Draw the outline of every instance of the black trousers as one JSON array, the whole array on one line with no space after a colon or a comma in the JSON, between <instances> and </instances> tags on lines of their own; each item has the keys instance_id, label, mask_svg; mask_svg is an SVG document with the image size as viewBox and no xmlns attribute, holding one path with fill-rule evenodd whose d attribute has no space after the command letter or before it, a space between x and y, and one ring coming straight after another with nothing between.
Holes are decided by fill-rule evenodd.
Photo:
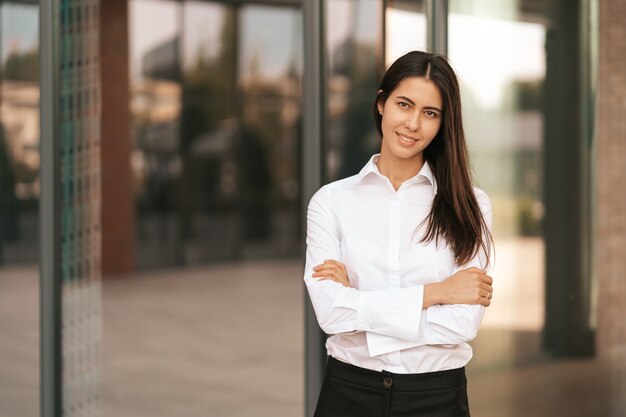
<instances>
[{"instance_id":1,"label":"black trousers","mask_svg":"<svg viewBox=\"0 0 626 417\"><path fill-rule=\"evenodd\" d=\"M314 417L470 417L467 394L467 382L464 368L419 374L396 374L385 371L379 372L347 364L330 357Z\"/></svg>"}]
</instances>

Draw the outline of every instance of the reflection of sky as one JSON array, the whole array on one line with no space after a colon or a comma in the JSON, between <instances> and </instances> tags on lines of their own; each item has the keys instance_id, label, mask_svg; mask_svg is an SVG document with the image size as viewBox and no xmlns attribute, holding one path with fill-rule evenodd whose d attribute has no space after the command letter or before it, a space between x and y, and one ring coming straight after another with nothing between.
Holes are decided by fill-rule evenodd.
<instances>
[{"instance_id":1,"label":"reflection of sky","mask_svg":"<svg viewBox=\"0 0 626 417\"><path fill-rule=\"evenodd\" d=\"M250 5L242 8L240 18L240 53L241 75L245 77L249 75L253 65L264 78L277 78L283 76L291 63L298 63L302 54L302 47L301 12L297 9Z\"/></svg>"},{"instance_id":2,"label":"reflection of sky","mask_svg":"<svg viewBox=\"0 0 626 417\"><path fill-rule=\"evenodd\" d=\"M3 4L1 7L1 22L2 52L2 60L5 61L8 55L13 51L29 51L37 47L38 41L38 9L36 5Z\"/></svg>"},{"instance_id":3,"label":"reflection of sky","mask_svg":"<svg viewBox=\"0 0 626 417\"><path fill-rule=\"evenodd\" d=\"M326 22L328 38L327 41L330 51L334 51L340 45L345 42L349 36L354 36L356 40L365 43L376 43L377 40L379 23L377 19L378 14L371 11L378 8L377 2L370 1L340 0L331 0L327 6Z\"/></svg>"},{"instance_id":4,"label":"reflection of sky","mask_svg":"<svg viewBox=\"0 0 626 417\"><path fill-rule=\"evenodd\" d=\"M224 16L225 6L221 4L202 2L186 2L184 5L184 23L183 56L185 68L186 67L196 62L199 54L205 58L212 58L216 57L222 46L221 36L224 22Z\"/></svg>"},{"instance_id":5,"label":"reflection of sky","mask_svg":"<svg viewBox=\"0 0 626 417\"><path fill-rule=\"evenodd\" d=\"M239 57L243 77L248 76L253 62L260 74L267 78L276 78L282 76L292 62L301 64L303 53L302 18L300 9L293 8L255 5L244 5L240 10L240 48ZM142 57L149 51L175 37L178 33L180 6L174 2L155 0L130 0L129 5L130 37L130 73L132 78L140 75ZM197 1L184 2L184 59L187 66L200 52L206 57L213 57L219 50L223 19L224 5ZM327 41L332 52L352 34L358 41L375 44L378 31L377 13L372 13L372 7L379 7L376 2L347 0L333 0L328 8L333 10L327 16L328 37Z\"/></svg>"},{"instance_id":6,"label":"reflection of sky","mask_svg":"<svg viewBox=\"0 0 626 417\"><path fill-rule=\"evenodd\" d=\"M240 54L239 58L243 76L249 75L252 61L256 60L257 71L267 78L282 77L293 60L298 65L302 59L302 22L301 11L295 8L247 5L240 8L239 36ZM132 78L140 75L142 58L149 51L170 40L178 34L180 6L171 1L133 0L129 4L130 38L130 71ZM186 66L195 60L198 53L208 58L216 56L222 46L220 37L223 29L224 5L192 1L184 2L184 28L183 53Z\"/></svg>"},{"instance_id":7,"label":"reflection of sky","mask_svg":"<svg viewBox=\"0 0 626 417\"><path fill-rule=\"evenodd\" d=\"M423 13L419 13L390 8L388 8L386 14L386 29L387 33L386 42L386 53L385 64L387 68L390 65L398 58L408 52L415 50L425 50L427 46L426 31L426 17Z\"/></svg>"},{"instance_id":8,"label":"reflection of sky","mask_svg":"<svg viewBox=\"0 0 626 417\"><path fill-rule=\"evenodd\" d=\"M542 79L545 74L545 27L540 24L456 14L449 16L449 54L461 80L479 104L487 108L494 108L500 105L505 90L512 81ZM274 78L282 76L292 61L302 62L302 34L301 11L293 8L251 5L241 7L240 22L240 62L243 76L247 76L254 61L258 71L265 77ZM142 56L149 50L169 40L177 34L179 5L173 2L152 0L132 0L129 5L131 22L139 22L131 27L131 75L138 75ZM353 32L357 39L364 42L375 42L378 31L374 30L378 25L376 13L371 13L372 3L349 0L333 0L329 5L327 19L329 49L333 51ZM200 49L209 58L218 52L224 6L200 2L186 2L185 7L185 57L193 57ZM425 17L420 14L389 9L387 13L387 64L408 50L425 48ZM23 12L11 14L11 22L3 29L16 35L23 32L25 38L35 43L37 18L32 6L3 6L3 10L9 7ZM8 15L3 12L3 23ZM25 18L28 22L19 25Z\"/></svg>"},{"instance_id":9,"label":"reflection of sky","mask_svg":"<svg viewBox=\"0 0 626 417\"><path fill-rule=\"evenodd\" d=\"M507 87L514 80L539 80L545 77L545 27L541 24L453 14L449 17L449 55L462 83L469 89L478 103L486 108L495 108L500 105Z\"/></svg>"},{"instance_id":10,"label":"reflection of sky","mask_svg":"<svg viewBox=\"0 0 626 417\"><path fill-rule=\"evenodd\" d=\"M139 77L141 70L141 62L143 57L147 52L164 43L170 40L177 35L178 24L177 23L179 6L175 2L169 1L145 0L131 0L129 3L129 28L130 72L131 78Z\"/></svg>"}]
</instances>

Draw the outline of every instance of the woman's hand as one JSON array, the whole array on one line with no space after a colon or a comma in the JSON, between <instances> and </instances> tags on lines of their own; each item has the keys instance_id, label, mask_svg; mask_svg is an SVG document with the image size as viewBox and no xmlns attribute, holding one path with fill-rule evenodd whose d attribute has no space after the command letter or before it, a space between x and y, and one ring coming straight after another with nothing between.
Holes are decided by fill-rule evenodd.
<instances>
[{"instance_id":1,"label":"woman's hand","mask_svg":"<svg viewBox=\"0 0 626 417\"><path fill-rule=\"evenodd\" d=\"M459 271L444 281L439 283L428 284L424 288L424 296L423 309L435 304L478 304L486 306L490 305L493 294L493 279L487 275L485 271L475 267Z\"/></svg>"},{"instance_id":2,"label":"woman's hand","mask_svg":"<svg viewBox=\"0 0 626 417\"><path fill-rule=\"evenodd\" d=\"M333 260L325 260L323 264L318 265L313 268L314 272L312 276L321 280L331 280L339 283L346 287L350 287L350 283L348 277L345 265L339 261Z\"/></svg>"}]
</instances>

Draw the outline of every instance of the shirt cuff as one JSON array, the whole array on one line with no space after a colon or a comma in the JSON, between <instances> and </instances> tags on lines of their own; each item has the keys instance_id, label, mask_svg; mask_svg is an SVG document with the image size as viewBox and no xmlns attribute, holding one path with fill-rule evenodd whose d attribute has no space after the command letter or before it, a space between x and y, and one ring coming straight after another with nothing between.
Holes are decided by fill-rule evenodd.
<instances>
[{"instance_id":1,"label":"shirt cuff","mask_svg":"<svg viewBox=\"0 0 626 417\"><path fill-rule=\"evenodd\" d=\"M406 288L398 288L379 291L368 291L360 292L360 299L357 317L358 328L368 332L368 348L372 357L383 353L397 350L398 343L393 343L395 339L403 345L407 343L414 344L417 340L422 312L423 294L423 285ZM377 336L369 336L373 333Z\"/></svg>"}]
</instances>

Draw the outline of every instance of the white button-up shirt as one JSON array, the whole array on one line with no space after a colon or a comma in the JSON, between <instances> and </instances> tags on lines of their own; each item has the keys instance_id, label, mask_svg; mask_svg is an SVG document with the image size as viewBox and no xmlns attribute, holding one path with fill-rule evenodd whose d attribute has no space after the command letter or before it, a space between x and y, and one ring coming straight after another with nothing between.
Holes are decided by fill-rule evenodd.
<instances>
[{"instance_id":1,"label":"white button-up shirt","mask_svg":"<svg viewBox=\"0 0 626 417\"><path fill-rule=\"evenodd\" d=\"M484 307L479 305L435 305L422 309L424 284L443 281L459 270L474 266L485 268L485 256L480 253L466 265L456 266L453 252L445 241L421 243L426 227L417 228L429 213L437 188L435 178L427 162L416 176L403 182L396 192L389 179L381 174L377 167L378 154L372 157L359 174L323 186L312 198L308 206L306 267L304 279L320 326L329 336L326 345L328 354L339 360L361 367L379 371L384 370L396 373L419 373L458 368L466 365L473 355L467 342L475 337L484 314ZM350 288L336 282L312 277L313 267L330 259L338 260L346 265ZM475 188L475 193L487 225L491 229L491 205L488 197L482 190Z\"/></svg>"}]
</instances>

